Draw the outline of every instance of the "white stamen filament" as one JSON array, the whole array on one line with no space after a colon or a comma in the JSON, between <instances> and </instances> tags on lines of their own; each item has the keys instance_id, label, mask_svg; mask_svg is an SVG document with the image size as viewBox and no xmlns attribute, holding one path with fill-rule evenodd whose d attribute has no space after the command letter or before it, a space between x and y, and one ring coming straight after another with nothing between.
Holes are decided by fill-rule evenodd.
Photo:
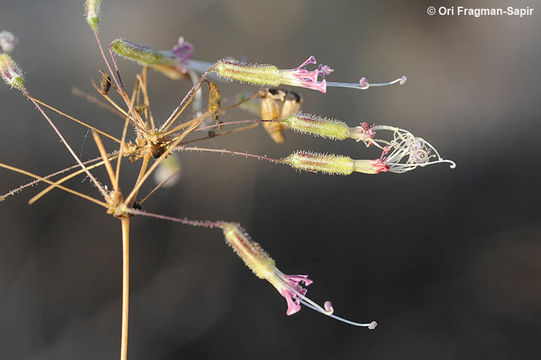
<instances>
[{"instance_id":1,"label":"white stamen filament","mask_svg":"<svg viewBox=\"0 0 541 360\"><path fill-rule=\"evenodd\" d=\"M373 329L378 325L375 321L365 324L351 321L335 315L333 314L334 308L330 304L330 310L328 311L304 295L301 294L286 281L285 282L281 276L279 276L285 286L297 296L301 304L302 304L320 313L342 322L346 323L350 325L361 327L368 327L369 329Z\"/></svg>"},{"instance_id":2,"label":"white stamen filament","mask_svg":"<svg viewBox=\"0 0 541 360\"><path fill-rule=\"evenodd\" d=\"M351 88L354 89L366 90L370 87L381 87L390 86L396 84L404 85L407 77L403 76L396 79L388 82L378 83L374 83L366 82L368 86L363 86L359 83L336 82L327 82L327 86L330 87Z\"/></svg>"},{"instance_id":3,"label":"white stamen filament","mask_svg":"<svg viewBox=\"0 0 541 360\"><path fill-rule=\"evenodd\" d=\"M312 309L330 317L334 319L345 323L351 325L361 327L367 327L372 330L377 326L377 322L373 321L370 323L360 323L351 321L338 316L331 313L329 313L319 307L319 306L315 307L311 304L305 301L306 297L300 298L300 302L304 305Z\"/></svg>"},{"instance_id":4,"label":"white stamen filament","mask_svg":"<svg viewBox=\"0 0 541 360\"><path fill-rule=\"evenodd\" d=\"M374 127L374 131L384 130L393 132L393 140L389 141L377 139L371 140L374 145L383 150L387 147L391 148L390 154L384 154L385 162L390 168L389 171L397 173L402 173L410 171L418 167L422 167L439 163L449 163L451 168L455 168L456 164L450 160L443 159L440 155L436 148L425 140L421 138L416 137L408 131L400 128L382 125L379 125ZM426 155L425 161L416 162L412 157L414 151L411 147L420 144L416 150ZM427 160L434 157L438 160L430 161ZM405 160L401 162L404 158Z\"/></svg>"}]
</instances>

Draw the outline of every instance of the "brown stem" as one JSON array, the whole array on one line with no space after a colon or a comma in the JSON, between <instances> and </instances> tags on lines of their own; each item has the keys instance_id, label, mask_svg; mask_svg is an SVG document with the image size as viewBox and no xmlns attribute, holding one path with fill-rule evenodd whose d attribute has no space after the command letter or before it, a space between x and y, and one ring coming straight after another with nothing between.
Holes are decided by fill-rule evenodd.
<instances>
[{"instance_id":1,"label":"brown stem","mask_svg":"<svg viewBox=\"0 0 541 360\"><path fill-rule=\"evenodd\" d=\"M122 288L122 305L121 328L121 349L120 360L127 360L128 340L128 331L129 309L129 231L130 221L129 217L124 217L121 219L122 229L122 247L123 265Z\"/></svg>"},{"instance_id":2,"label":"brown stem","mask_svg":"<svg viewBox=\"0 0 541 360\"><path fill-rule=\"evenodd\" d=\"M132 194L125 199L125 202L130 208L133 204L138 194L140 186L139 188L138 184L140 183L144 176L147 170L150 161L152 157L153 156L149 153L145 153L139 173L139 174L133 189L132 190Z\"/></svg>"}]
</instances>

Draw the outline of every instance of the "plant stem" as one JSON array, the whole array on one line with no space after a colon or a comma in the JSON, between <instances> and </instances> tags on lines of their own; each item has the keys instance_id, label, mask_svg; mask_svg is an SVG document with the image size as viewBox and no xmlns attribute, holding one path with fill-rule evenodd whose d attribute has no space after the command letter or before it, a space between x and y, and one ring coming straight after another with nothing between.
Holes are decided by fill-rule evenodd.
<instances>
[{"instance_id":1,"label":"plant stem","mask_svg":"<svg viewBox=\"0 0 541 360\"><path fill-rule=\"evenodd\" d=\"M122 305L121 328L121 349L120 360L127 360L128 340L128 331L129 309L129 231L130 221L129 217L124 217L121 219L122 229L122 249L123 265L122 288Z\"/></svg>"}]
</instances>

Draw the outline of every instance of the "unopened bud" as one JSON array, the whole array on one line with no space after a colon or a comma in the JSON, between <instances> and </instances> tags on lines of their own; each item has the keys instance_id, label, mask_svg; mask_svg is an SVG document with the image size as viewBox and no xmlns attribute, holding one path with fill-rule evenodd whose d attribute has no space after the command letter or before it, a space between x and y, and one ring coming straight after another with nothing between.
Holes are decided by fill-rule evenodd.
<instances>
[{"instance_id":1,"label":"unopened bud","mask_svg":"<svg viewBox=\"0 0 541 360\"><path fill-rule=\"evenodd\" d=\"M100 18L101 6L102 0L86 0L85 10L86 14L85 13L87 22L94 31L97 31L99 22L100 22Z\"/></svg>"},{"instance_id":2,"label":"unopened bud","mask_svg":"<svg viewBox=\"0 0 541 360\"><path fill-rule=\"evenodd\" d=\"M0 54L0 74L4 81L13 88L16 88L20 90L24 90L24 77L22 71L9 55L4 53L5 54Z\"/></svg>"}]
</instances>

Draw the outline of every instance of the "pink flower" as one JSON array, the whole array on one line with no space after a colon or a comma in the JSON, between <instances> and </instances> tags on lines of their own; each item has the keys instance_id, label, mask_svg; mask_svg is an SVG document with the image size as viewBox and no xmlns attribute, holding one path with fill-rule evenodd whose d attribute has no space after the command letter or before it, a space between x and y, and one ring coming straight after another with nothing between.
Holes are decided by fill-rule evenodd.
<instances>
[{"instance_id":1,"label":"pink flower","mask_svg":"<svg viewBox=\"0 0 541 360\"><path fill-rule=\"evenodd\" d=\"M266 279L278 290L278 291L286 300L288 307L286 313L288 315L292 315L301 310L300 301L306 296L307 290L301 286L303 285L307 286L314 282L305 275L285 275L275 267L274 275Z\"/></svg>"},{"instance_id":2,"label":"pink flower","mask_svg":"<svg viewBox=\"0 0 541 360\"><path fill-rule=\"evenodd\" d=\"M323 93L326 93L326 80L323 78L334 70L327 65L319 65L318 69L309 71L305 67L310 64L316 64L316 60L314 56L311 56L295 69L287 70L279 70L282 78L282 84L304 87L310 89L318 90Z\"/></svg>"},{"instance_id":3,"label":"pink flower","mask_svg":"<svg viewBox=\"0 0 541 360\"><path fill-rule=\"evenodd\" d=\"M301 304L321 313L343 322L356 326L368 327L370 329L374 329L377 324L373 322L366 324L357 323L344 319L333 314L334 310L331 303L328 300L322 307L310 299L306 297L307 290L303 286L307 286L314 282L305 275L285 275L275 266L275 262L265 250L261 247L259 243L253 241L244 229L238 223L221 223L220 227L222 228L226 242L243 261L248 268L258 277L269 281L286 300L287 304L286 315L292 315L301 310Z\"/></svg>"},{"instance_id":4,"label":"pink flower","mask_svg":"<svg viewBox=\"0 0 541 360\"><path fill-rule=\"evenodd\" d=\"M178 44L174 46L172 52L180 63L182 65L178 67L184 74L187 70L187 66L188 60L192 57L194 52L194 48L192 44L188 42L185 42L183 37L179 37Z\"/></svg>"}]
</instances>

